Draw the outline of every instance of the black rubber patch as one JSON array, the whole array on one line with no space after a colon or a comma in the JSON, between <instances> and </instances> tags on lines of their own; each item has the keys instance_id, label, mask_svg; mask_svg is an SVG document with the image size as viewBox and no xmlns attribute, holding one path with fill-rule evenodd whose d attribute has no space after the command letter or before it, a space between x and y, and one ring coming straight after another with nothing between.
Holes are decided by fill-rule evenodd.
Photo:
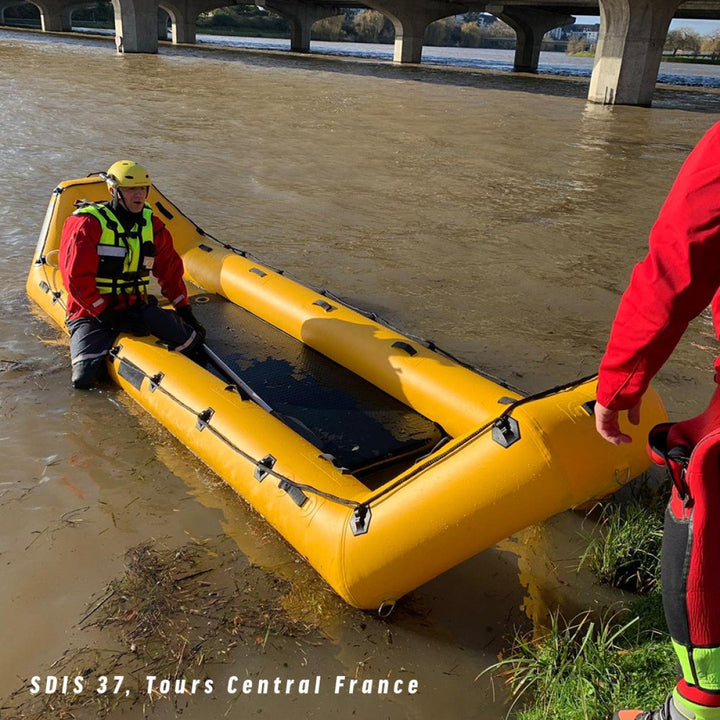
<instances>
[{"instance_id":1,"label":"black rubber patch","mask_svg":"<svg viewBox=\"0 0 720 720\"><path fill-rule=\"evenodd\" d=\"M121 357L118 369L118 374L135 388L135 389L140 390L146 374L138 367L128 360Z\"/></svg>"}]
</instances>

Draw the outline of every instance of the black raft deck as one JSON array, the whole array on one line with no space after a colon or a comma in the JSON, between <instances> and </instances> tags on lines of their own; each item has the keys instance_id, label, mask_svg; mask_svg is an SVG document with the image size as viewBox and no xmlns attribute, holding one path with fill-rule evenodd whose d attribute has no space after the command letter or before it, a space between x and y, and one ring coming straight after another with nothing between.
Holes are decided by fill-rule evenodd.
<instances>
[{"instance_id":1,"label":"black raft deck","mask_svg":"<svg viewBox=\"0 0 720 720\"><path fill-rule=\"evenodd\" d=\"M321 453L331 456L335 465L363 478L371 486L373 471L401 461L411 462L431 450L444 437L441 428L368 382L261 319L219 296L207 293L192 297L194 313L207 329L206 344L236 376L240 377L274 412L276 416L315 445ZM229 382L231 377L221 369L209 363L206 368Z\"/></svg>"}]
</instances>

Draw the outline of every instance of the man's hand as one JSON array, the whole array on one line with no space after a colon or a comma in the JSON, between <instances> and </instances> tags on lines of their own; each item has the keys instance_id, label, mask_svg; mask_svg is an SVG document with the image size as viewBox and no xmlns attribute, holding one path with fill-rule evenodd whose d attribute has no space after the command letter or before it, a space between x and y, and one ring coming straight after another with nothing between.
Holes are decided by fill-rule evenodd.
<instances>
[{"instance_id":1,"label":"man's hand","mask_svg":"<svg viewBox=\"0 0 720 720\"><path fill-rule=\"evenodd\" d=\"M186 305L176 309L178 314L184 322L195 330L201 338L200 342L204 341L206 334L206 330L193 313L190 305Z\"/></svg>"},{"instance_id":2,"label":"man's hand","mask_svg":"<svg viewBox=\"0 0 720 720\"><path fill-rule=\"evenodd\" d=\"M632 437L620 431L619 422L619 417L620 411L610 410L596 401L594 411L597 431L604 439L613 444L618 445L632 442ZM640 403L639 403L627 411L629 421L634 425L640 424Z\"/></svg>"},{"instance_id":3,"label":"man's hand","mask_svg":"<svg viewBox=\"0 0 720 720\"><path fill-rule=\"evenodd\" d=\"M110 329L116 329L117 321L117 317L116 313L112 310L106 308L97 316L97 320L104 326Z\"/></svg>"}]
</instances>

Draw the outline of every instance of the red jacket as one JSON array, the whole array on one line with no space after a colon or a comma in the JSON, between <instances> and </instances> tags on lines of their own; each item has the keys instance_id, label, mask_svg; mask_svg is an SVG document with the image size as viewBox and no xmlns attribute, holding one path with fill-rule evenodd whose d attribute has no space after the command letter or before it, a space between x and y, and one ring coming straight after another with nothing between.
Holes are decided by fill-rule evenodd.
<instances>
[{"instance_id":1,"label":"red jacket","mask_svg":"<svg viewBox=\"0 0 720 720\"><path fill-rule=\"evenodd\" d=\"M629 285L621 300L599 372L598 402L613 410L629 409L637 404L654 376L671 354L691 320L711 304L716 335L720 335L720 154L720 122L709 130L691 153L682 167L650 233L648 256L635 266ZM720 364L719 358L715 363L716 377Z\"/></svg>"},{"instance_id":2,"label":"red jacket","mask_svg":"<svg viewBox=\"0 0 720 720\"><path fill-rule=\"evenodd\" d=\"M70 215L63 226L59 252L59 269L68 293L67 320L73 320L81 317L98 316L104 309L120 309L135 301L135 296L100 294L96 286L96 279L99 259L97 249L102 229L99 221L91 215ZM153 216L155 255L152 273L158 280L163 294L176 308L188 304L188 294L183 278L183 263L173 245L171 235L160 219Z\"/></svg>"}]
</instances>

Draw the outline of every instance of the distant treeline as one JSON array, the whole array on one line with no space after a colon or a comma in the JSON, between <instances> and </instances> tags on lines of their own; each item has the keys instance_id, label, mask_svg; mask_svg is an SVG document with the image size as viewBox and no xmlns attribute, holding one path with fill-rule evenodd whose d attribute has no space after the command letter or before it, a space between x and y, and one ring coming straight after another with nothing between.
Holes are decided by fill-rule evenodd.
<instances>
[{"instance_id":1,"label":"distant treeline","mask_svg":"<svg viewBox=\"0 0 720 720\"><path fill-rule=\"evenodd\" d=\"M671 55L673 59L688 59L693 60L698 56L716 63L720 58L720 30L709 36L703 36L687 26L669 31L664 48L664 52Z\"/></svg>"},{"instance_id":2,"label":"distant treeline","mask_svg":"<svg viewBox=\"0 0 720 720\"><path fill-rule=\"evenodd\" d=\"M701 35L690 27L679 27L668 32L663 49L664 59L680 62L720 63L720 30L709 36ZM584 37L574 37L569 40L566 52L570 54L581 55L594 55L596 48L595 43L588 42Z\"/></svg>"},{"instance_id":3,"label":"distant treeline","mask_svg":"<svg viewBox=\"0 0 720 720\"><path fill-rule=\"evenodd\" d=\"M516 39L515 32L508 26L498 20L488 23L488 16L480 13L468 13L463 16L445 18L431 24L426 30L424 42L428 45L444 46L514 48ZM381 13L371 10L348 10L343 14L315 22L312 31L312 38L316 40L380 43L393 43L395 32L392 23ZM198 31L241 34L263 36L288 36L290 31L289 24L279 15L261 10L255 6L234 6L202 14L198 19Z\"/></svg>"}]
</instances>

